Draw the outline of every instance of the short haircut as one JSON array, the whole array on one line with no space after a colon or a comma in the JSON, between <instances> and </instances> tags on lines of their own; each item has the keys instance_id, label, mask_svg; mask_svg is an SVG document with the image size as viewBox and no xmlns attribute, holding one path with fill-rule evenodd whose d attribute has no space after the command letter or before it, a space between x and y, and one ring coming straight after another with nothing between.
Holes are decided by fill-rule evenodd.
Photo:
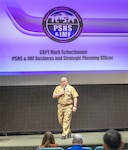
<instances>
[{"instance_id":1,"label":"short haircut","mask_svg":"<svg viewBox=\"0 0 128 150\"><path fill-rule=\"evenodd\" d=\"M65 77L61 77L61 82L63 80L67 81L69 80Z\"/></svg>"},{"instance_id":2,"label":"short haircut","mask_svg":"<svg viewBox=\"0 0 128 150\"><path fill-rule=\"evenodd\" d=\"M105 144L107 145L109 149L111 149L115 150L120 148L121 144L121 136L119 132L115 130L111 129L112 130L108 130L105 134L103 138Z\"/></svg>"},{"instance_id":3,"label":"short haircut","mask_svg":"<svg viewBox=\"0 0 128 150\"><path fill-rule=\"evenodd\" d=\"M83 138L81 134L74 134L73 137L73 143L77 143L82 144L83 142Z\"/></svg>"}]
</instances>

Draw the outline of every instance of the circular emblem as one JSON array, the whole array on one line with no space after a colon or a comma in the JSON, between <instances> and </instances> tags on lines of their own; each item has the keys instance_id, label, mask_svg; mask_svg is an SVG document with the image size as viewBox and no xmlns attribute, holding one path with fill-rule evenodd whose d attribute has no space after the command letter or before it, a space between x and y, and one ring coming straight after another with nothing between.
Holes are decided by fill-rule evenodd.
<instances>
[{"instance_id":1,"label":"circular emblem","mask_svg":"<svg viewBox=\"0 0 128 150\"><path fill-rule=\"evenodd\" d=\"M83 24L82 20L79 14L74 10L70 8L66 7L57 7L48 11L44 17L42 25L45 33L49 38L57 42L69 42L75 40L80 34L82 32Z\"/></svg>"}]
</instances>

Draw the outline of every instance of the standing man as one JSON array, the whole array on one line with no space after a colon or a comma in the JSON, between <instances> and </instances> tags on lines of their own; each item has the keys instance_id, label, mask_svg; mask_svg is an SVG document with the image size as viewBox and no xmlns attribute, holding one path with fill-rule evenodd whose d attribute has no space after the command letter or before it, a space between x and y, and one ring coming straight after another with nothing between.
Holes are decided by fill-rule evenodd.
<instances>
[{"instance_id":1,"label":"standing man","mask_svg":"<svg viewBox=\"0 0 128 150\"><path fill-rule=\"evenodd\" d=\"M62 77L61 80L61 84L57 86L56 87L54 90L53 94L53 98L59 99L58 100L58 119L59 123L61 126L63 131L62 132L62 139L71 138L71 124L72 116L72 112L76 112L77 110L77 97L79 96L75 88L72 86L68 84L68 81L66 77Z\"/></svg>"}]
</instances>

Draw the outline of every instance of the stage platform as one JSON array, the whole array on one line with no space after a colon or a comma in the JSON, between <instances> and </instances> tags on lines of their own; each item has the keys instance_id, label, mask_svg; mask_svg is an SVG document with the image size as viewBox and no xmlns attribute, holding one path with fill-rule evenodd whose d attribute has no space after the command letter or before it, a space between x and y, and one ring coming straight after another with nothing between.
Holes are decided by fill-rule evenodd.
<instances>
[{"instance_id":1,"label":"stage platform","mask_svg":"<svg viewBox=\"0 0 128 150\"><path fill-rule=\"evenodd\" d=\"M0 136L0 150L36 150L37 146L40 145L40 144L42 140L43 134L34 134L30 135L14 135ZM80 132L78 133L82 134L84 141L84 145L86 146L90 146L94 149L96 146L101 145L102 145L103 142L102 139L105 132ZM56 134L58 133L54 134L56 142L57 143L62 147L65 149L69 146L73 145L72 144L72 138L67 139L63 140L61 138L61 134ZM120 131L123 140L125 144L125 150L128 149L128 131ZM72 133L72 135L74 134L76 133Z\"/></svg>"}]
</instances>

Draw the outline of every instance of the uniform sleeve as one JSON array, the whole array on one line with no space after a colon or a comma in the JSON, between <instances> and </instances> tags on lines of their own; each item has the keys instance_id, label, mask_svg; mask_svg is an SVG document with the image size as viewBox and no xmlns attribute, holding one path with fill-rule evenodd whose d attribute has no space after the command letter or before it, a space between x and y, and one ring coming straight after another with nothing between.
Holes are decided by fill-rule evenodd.
<instances>
[{"instance_id":1,"label":"uniform sleeve","mask_svg":"<svg viewBox=\"0 0 128 150\"><path fill-rule=\"evenodd\" d=\"M73 98L75 98L79 96L79 95L75 88L73 86L72 90L72 94Z\"/></svg>"},{"instance_id":2,"label":"uniform sleeve","mask_svg":"<svg viewBox=\"0 0 128 150\"><path fill-rule=\"evenodd\" d=\"M60 91L60 86L56 86L53 92L53 94L58 94Z\"/></svg>"},{"instance_id":3,"label":"uniform sleeve","mask_svg":"<svg viewBox=\"0 0 128 150\"><path fill-rule=\"evenodd\" d=\"M57 94L57 88L56 86L53 92L53 94Z\"/></svg>"}]
</instances>

